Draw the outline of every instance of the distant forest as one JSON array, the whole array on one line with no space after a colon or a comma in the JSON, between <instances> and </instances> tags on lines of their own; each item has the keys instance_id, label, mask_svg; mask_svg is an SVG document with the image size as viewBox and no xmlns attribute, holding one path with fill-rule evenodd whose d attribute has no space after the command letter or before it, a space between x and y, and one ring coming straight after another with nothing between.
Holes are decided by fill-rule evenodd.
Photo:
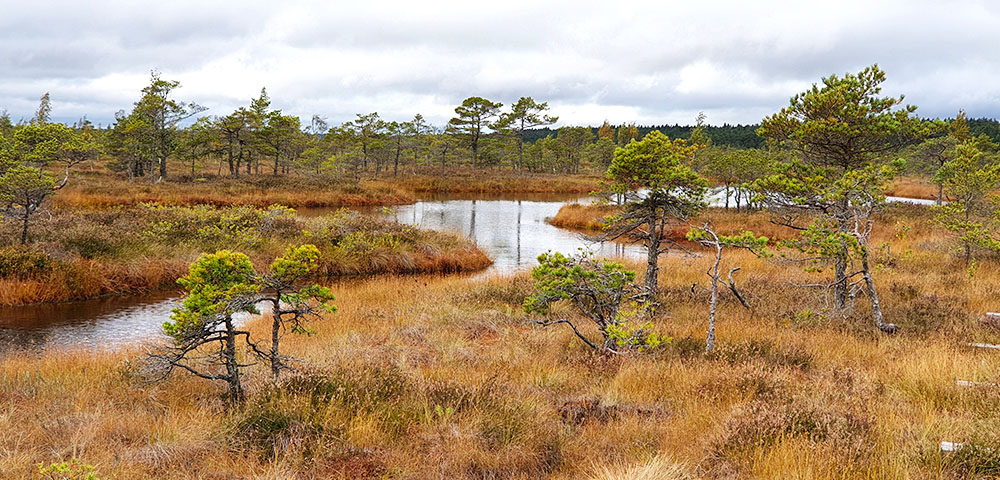
<instances>
[{"instance_id":1,"label":"distant forest","mask_svg":"<svg viewBox=\"0 0 1000 480\"><path fill-rule=\"evenodd\" d=\"M720 126L704 125L704 131L711 140L713 145L745 149L750 148L762 148L765 144L765 140L757 135L756 131L761 126L759 124L741 125L724 124ZM975 137L985 133L994 143L1000 143L1000 121L988 118L968 119L969 130ZM692 130L697 127L693 125L675 125L643 126L637 126L640 138L644 136L651 131L658 130L671 138L689 138ZM525 131L525 141L531 143L549 136L558 137L558 130L546 127ZM596 136L600 127L591 127L592 133Z\"/></svg>"}]
</instances>

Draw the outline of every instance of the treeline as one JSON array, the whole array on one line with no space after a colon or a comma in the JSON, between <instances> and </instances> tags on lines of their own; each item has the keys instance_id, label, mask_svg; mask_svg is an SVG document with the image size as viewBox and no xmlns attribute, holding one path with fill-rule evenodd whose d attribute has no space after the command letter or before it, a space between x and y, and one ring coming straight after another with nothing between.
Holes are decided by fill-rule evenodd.
<instances>
[{"instance_id":1,"label":"treeline","mask_svg":"<svg viewBox=\"0 0 1000 480\"><path fill-rule=\"evenodd\" d=\"M6 114L0 114L0 175L13 166L52 172L54 166L104 160L103 166L131 183L141 179L155 184L177 174L193 177L213 175L230 177L291 175L332 176L355 180L420 172L444 174L450 166L501 171L562 173L605 172L616 150L653 132L712 148L696 156L699 164L719 156L721 150L754 150L768 148L758 132L760 124L709 126L701 113L693 125L616 125L551 127L559 118L549 114L548 104L525 96L509 106L480 97L469 97L455 108L455 116L443 125L430 124L419 112L410 119L384 119L378 112L362 113L339 125L330 125L317 114L307 121L273 108L265 88L257 98L227 114L204 115L205 107L175 98L179 82L164 79L155 73L130 109L117 112L113 124L101 129L84 119L71 126L49 123L50 107L46 93L33 120L14 124ZM1000 142L1000 123L992 119L965 120L971 135Z\"/></svg>"},{"instance_id":2,"label":"treeline","mask_svg":"<svg viewBox=\"0 0 1000 480\"><path fill-rule=\"evenodd\" d=\"M764 139L757 135L756 131L760 126L759 124L741 125L724 124L720 126L705 125L700 126L715 145L737 148L763 148L765 143ZM692 132L699 128L699 125L687 125L683 126L675 124L672 125L635 126L640 139L652 131L659 131L671 138L679 138L690 139ZM525 136L526 141L533 142L548 136L558 137L558 129L541 128L529 131ZM614 127L613 141L617 142L620 132L626 131L631 125L620 125ZM591 134L596 136L602 127L590 127Z\"/></svg>"}]
</instances>

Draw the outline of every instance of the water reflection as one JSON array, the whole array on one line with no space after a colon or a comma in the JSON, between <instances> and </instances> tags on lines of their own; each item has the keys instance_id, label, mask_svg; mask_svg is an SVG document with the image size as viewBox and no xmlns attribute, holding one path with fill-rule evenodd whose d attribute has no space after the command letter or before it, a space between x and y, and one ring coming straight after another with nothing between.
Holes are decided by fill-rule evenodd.
<instances>
[{"instance_id":1,"label":"water reflection","mask_svg":"<svg viewBox=\"0 0 1000 480\"><path fill-rule=\"evenodd\" d=\"M537 256L549 250L567 253L574 253L583 248L588 248L600 256L641 258L640 248L635 245L625 245L612 242L600 244L586 241L580 234L550 226L545 220L555 215L564 202L516 200L447 200L443 201L423 201L393 208L391 216L399 222L414 225L421 228L462 233L493 259L494 264L482 274L509 273L535 265Z\"/></svg>"},{"instance_id":2,"label":"water reflection","mask_svg":"<svg viewBox=\"0 0 1000 480\"><path fill-rule=\"evenodd\" d=\"M589 245L579 234L555 228L545 223L546 218L554 216L565 202L576 197L548 195L541 199L534 195L528 199L506 198L485 200L479 199L432 199L390 209L388 214L400 222L428 229L450 231L465 235L494 260L494 264L480 275L508 273L535 265L537 255L549 250L572 253ZM0 308L0 349L13 348L39 349L68 346L102 349L134 342L164 338L160 325L168 319L171 309L179 305L179 292L171 291L140 295L107 297L85 301ZM591 246L599 255L614 257L639 255L638 247L609 243ZM313 216L328 213L333 209L303 209L299 214Z\"/></svg>"},{"instance_id":3,"label":"water reflection","mask_svg":"<svg viewBox=\"0 0 1000 480\"><path fill-rule=\"evenodd\" d=\"M0 349L9 348L41 349L49 347L68 346L103 349L141 340L165 338L160 325L168 319L171 309L179 305L179 291L161 291L142 295L106 297L82 301L0 308Z\"/></svg>"}]
</instances>

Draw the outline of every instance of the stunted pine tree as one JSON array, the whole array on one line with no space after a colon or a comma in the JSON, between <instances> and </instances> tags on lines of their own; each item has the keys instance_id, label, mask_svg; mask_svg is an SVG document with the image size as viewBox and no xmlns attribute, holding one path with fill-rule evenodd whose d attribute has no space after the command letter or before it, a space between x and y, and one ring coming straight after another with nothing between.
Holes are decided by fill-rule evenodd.
<instances>
[{"instance_id":1,"label":"stunted pine tree","mask_svg":"<svg viewBox=\"0 0 1000 480\"><path fill-rule=\"evenodd\" d=\"M165 377L175 368L181 368L201 378L226 382L230 401L237 404L243 400L242 369L253 364L253 357L269 361L273 377L276 381L281 370L287 368L287 358L279 350L281 334L286 332L309 333L304 323L336 308L327 303L334 298L327 288L302 282L315 271L320 253L313 244L288 249L274 261L265 275L258 275L248 257L241 253L224 250L211 254L204 254L190 266L189 273L177 281L187 292L181 307L173 310L170 321L163 324L165 332L174 339L172 349L151 355L166 363ZM272 333L270 350L259 348L247 329L238 324L237 314L260 314L258 307L262 302L272 306ZM242 343L246 349L237 348Z\"/></svg>"},{"instance_id":2,"label":"stunted pine tree","mask_svg":"<svg viewBox=\"0 0 1000 480\"><path fill-rule=\"evenodd\" d=\"M652 331L652 323L645 318L653 312L648 295L643 288L634 284L635 272L626 269L621 264L592 258L587 254L576 256L566 256L559 253L545 253L538 257L539 265L532 270L535 292L525 300L524 307L527 312L549 315L554 304L566 302L576 307L577 311L596 327L598 336L589 333L587 328L571 318L547 319L535 321L537 325L546 326L564 324L569 326L576 337L592 348L604 353L618 353L624 350L635 349L643 350L657 346L666 339Z\"/></svg>"},{"instance_id":3,"label":"stunted pine tree","mask_svg":"<svg viewBox=\"0 0 1000 480\"><path fill-rule=\"evenodd\" d=\"M479 140L497 116L503 104L498 102L493 102L481 97L468 97L455 110L457 116L452 118L448 123L449 130L466 138L471 148L473 155L473 168L478 167L479 149Z\"/></svg>"},{"instance_id":4,"label":"stunted pine tree","mask_svg":"<svg viewBox=\"0 0 1000 480\"><path fill-rule=\"evenodd\" d=\"M940 167L934 179L953 200L945 205L936 206L937 215L936 220L957 236L963 255L965 263L969 264L972 258L973 249L982 249L1000 253L1000 242L993 233L998 223L996 198L989 198L1000 185L1000 159L995 155L987 155L978 148L974 140L969 140L956 146L951 158Z\"/></svg>"},{"instance_id":5,"label":"stunted pine tree","mask_svg":"<svg viewBox=\"0 0 1000 480\"><path fill-rule=\"evenodd\" d=\"M165 332L173 338L175 343L173 350L167 353L153 355L168 362L167 374L175 367L181 368L201 378L226 382L229 392L229 398L232 403L242 402L244 395L241 379L241 369L249 365L237 349L237 342L241 340L255 350L249 331L238 327L234 315L238 313L259 313L256 304L259 299L260 286L256 280L256 273L249 258L241 253L223 250L212 254L204 254L190 266L188 274L177 281L187 292L181 307L173 310L170 321L163 324ZM201 351L205 345L214 346L206 352Z\"/></svg>"},{"instance_id":6,"label":"stunted pine tree","mask_svg":"<svg viewBox=\"0 0 1000 480\"><path fill-rule=\"evenodd\" d=\"M329 289L316 284L306 283L307 279L314 274L319 265L320 251L313 245L303 245L299 247L289 247L283 255L275 259L270 266L268 271L260 280L264 294L261 299L271 304L272 328L271 346L269 357L273 378L277 380L282 369L287 368L288 357L282 355L279 348L281 336L285 332L309 334L313 332L305 325L308 321L319 318L322 313L332 313L336 311L336 306L327 303L335 299Z\"/></svg>"},{"instance_id":7,"label":"stunted pine tree","mask_svg":"<svg viewBox=\"0 0 1000 480\"><path fill-rule=\"evenodd\" d=\"M914 114L916 106L902 106L903 97L880 97L885 73L875 65L856 74L832 75L810 89L793 97L788 107L764 119L758 133L767 139L772 148L787 149L792 153L791 161L778 163L773 174L758 181L757 186L769 206L780 215L797 212L811 213L811 225L796 225L788 214L782 217L784 223L802 232L799 247L833 263L834 277L832 284L835 311L844 312L849 307L848 300L854 297L854 275L861 274L869 297L876 326L885 331L895 331L895 325L884 324L868 262L869 250L868 241L876 212L885 204L885 185L902 168L902 163L884 164L904 146L916 142L927 133L927 125ZM849 267L860 258L861 269L852 274Z\"/></svg>"},{"instance_id":8,"label":"stunted pine tree","mask_svg":"<svg viewBox=\"0 0 1000 480\"><path fill-rule=\"evenodd\" d=\"M512 132L518 139L518 155L517 172L521 173L523 165L523 148L525 131L529 129L553 124L559 119L545 114L548 109L547 102L538 103L530 97L521 97L516 103L511 106L511 111L500 116L496 124L496 128Z\"/></svg>"},{"instance_id":9,"label":"stunted pine tree","mask_svg":"<svg viewBox=\"0 0 1000 480\"><path fill-rule=\"evenodd\" d=\"M615 240L620 238L640 240L647 252L647 265L644 284L650 295L655 295L658 285L659 257L677 243L670 236L673 227L684 225L687 219L705 209L708 182L689 167L693 154L699 147L688 145L684 139L670 139L658 131L652 131L639 141L634 141L615 151L614 159L607 172L611 190L624 198L624 211L610 220L602 240Z\"/></svg>"},{"instance_id":10,"label":"stunted pine tree","mask_svg":"<svg viewBox=\"0 0 1000 480\"><path fill-rule=\"evenodd\" d=\"M136 102L132 112L129 116L135 120L143 123L148 131L142 133L149 144L155 166L158 170L158 180L167 179L167 160L177 147L178 139L178 126L180 122L205 110L205 107L192 103L186 103L175 100L171 96L172 92L181 86L179 82L160 78L160 74L152 71L149 85L142 89L142 97Z\"/></svg>"}]
</instances>

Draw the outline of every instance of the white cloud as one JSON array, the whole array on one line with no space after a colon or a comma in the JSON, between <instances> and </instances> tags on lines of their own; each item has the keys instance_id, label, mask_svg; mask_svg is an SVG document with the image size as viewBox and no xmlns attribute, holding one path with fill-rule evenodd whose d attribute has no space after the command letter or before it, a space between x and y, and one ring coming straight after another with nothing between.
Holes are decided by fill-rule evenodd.
<instances>
[{"instance_id":1,"label":"white cloud","mask_svg":"<svg viewBox=\"0 0 1000 480\"><path fill-rule=\"evenodd\" d=\"M699 110L708 113L710 123L752 123L784 106L790 96L829 74L855 71L877 61L887 72L886 94L904 94L925 116L947 116L964 107L971 116L1000 116L1000 85L992 81L1000 71L1000 58L993 51L1000 38L1000 6L980 1L777 1L636 2L623 7L605 2L354 2L299 1L287 2L196 2L188 0L155 4L131 2L58 2L43 9L29 3L6 4L0 22L0 105L15 118L31 116L43 92L51 92L55 118L70 122L85 114L97 122L111 122L114 111L132 106L153 67L183 84L176 97L210 106L209 114L224 115L253 98L266 85L276 107L308 119L315 112L337 123L364 112L377 111L387 118L404 120L419 112L436 124L444 123L464 97L478 95L509 104L522 95L548 102L563 124L597 124L601 122L690 123Z\"/></svg>"}]
</instances>

